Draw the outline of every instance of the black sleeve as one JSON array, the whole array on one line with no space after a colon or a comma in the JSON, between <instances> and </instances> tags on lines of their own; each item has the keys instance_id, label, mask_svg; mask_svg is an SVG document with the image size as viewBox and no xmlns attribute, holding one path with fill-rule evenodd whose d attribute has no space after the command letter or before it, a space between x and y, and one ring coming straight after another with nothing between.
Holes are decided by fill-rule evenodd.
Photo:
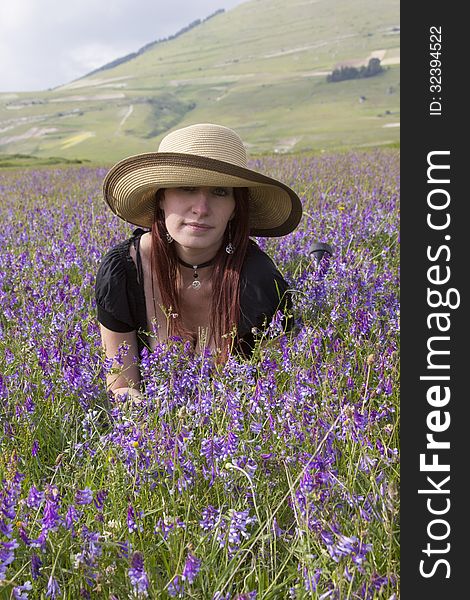
<instances>
[{"instance_id":1,"label":"black sleeve","mask_svg":"<svg viewBox=\"0 0 470 600\"><path fill-rule=\"evenodd\" d=\"M269 324L279 309L286 317L282 324L285 331L292 329L293 319L291 315L292 299L288 284L283 277L270 257L260 249L256 244L252 243L249 248L246 260L241 273L241 283L240 298L241 316L239 326L239 336L243 337L250 333L253 327L260 329Z\"/></svg>"},{"instance_id":2,"label":"black sleeve","mask_svg":"<svg viewBox=\"0 0 470 600\"><path fill-rule=\"evenodd\" d=\"M118 332L128 332L134 330L135 326L129 305L129 301L127 291L127 273L125 252L124 245L120 244L108 252L102 260L97 273L95 283L95 296L97 308L97 318L100 323L110 330Z\"/></svg>"}]
</instances>

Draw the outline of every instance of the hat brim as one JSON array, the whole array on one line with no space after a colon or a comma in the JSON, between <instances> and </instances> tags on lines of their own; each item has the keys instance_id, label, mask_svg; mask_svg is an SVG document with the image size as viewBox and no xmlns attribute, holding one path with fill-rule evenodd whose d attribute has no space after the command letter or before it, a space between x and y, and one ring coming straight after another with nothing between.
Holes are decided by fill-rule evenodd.
<instances>
[{"instance_id":1,"label":"hat brim","mask_svg":"<svg viewBox=\"0 0 470 600\"><path fill-rule=\"evenodd\" d=\"M128 157L114 165L107 174L103 183L103 195L111 210L123 220L142 227L151 228L154 219L155 201L155 193L157 189L192 185L201 186L247 187L249 191L250 206L249 215L250 235L269 237L284 236L296 228L302 216L302 207L300 199L294 191L282 182L252 170L240 166L210 158L188 154L157 152L152 152Z\"/></svg>"}]
</instances>

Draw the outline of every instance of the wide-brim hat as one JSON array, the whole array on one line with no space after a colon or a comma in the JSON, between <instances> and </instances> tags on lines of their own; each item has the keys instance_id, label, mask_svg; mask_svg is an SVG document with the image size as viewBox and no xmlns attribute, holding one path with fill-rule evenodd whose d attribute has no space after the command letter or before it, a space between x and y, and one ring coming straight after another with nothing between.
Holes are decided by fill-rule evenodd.
<instances>
[{"instance_id":1,"label":"wide-brim hat","mask_svg":"<svg viewBox=\"0 0 470 600\"><path fill-rule=\"evenodd\" d=\"M250 235L272 237L286 235L296 228L302 215L302 206L298 195L284 183L253 170L247 168L247 155L242 141L236 132L224 126L206 123L188 126L169 133L162 139L157 152L144 153L128 157L115 164L106 175L103 185L103 192L105 200L113 212L122 219L137 226L151 228L154 219L155 203L155 192L160 188L173 188L183 186L207 186L246 187L249 191L249 217Z\"/></svg>"}]
</instances>

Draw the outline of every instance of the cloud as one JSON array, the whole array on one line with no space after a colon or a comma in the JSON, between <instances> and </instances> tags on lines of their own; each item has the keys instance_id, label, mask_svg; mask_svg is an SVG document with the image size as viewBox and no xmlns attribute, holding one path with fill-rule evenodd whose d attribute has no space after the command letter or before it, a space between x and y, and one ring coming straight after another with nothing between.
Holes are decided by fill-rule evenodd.
<instances>
[{"instance_id":1,"label":"cloud","mask_svg":"<svg viewBox=\"0 0 470 600\"><path fill-rule=\"evenodd\" d=\"M2 64L2 76L0 80L0 91L38 91L67 83L112 60L137 50L144 45L157 39L171 35L197 18L204 18L218 9L223 8L227 10L239 4L243 0L196 0L192 3L185 0L112 0L108 2L98 2L94 0L15 0L0 3L0 53Z\"/></svg>"},{"instance_id":2,"label":"cloud","mask_svg":"<svg viewBox=\"0 0 470 600\"><path fill-rule=\"evenodd\" d=\"M106 44L101 42L91 42L73 47L68 50L63 60L63 65L64 71L73 72L79 74L83 74L91 71L115 59L116 57L124 55L126 52L118 45L110 43Z\"/></svg>"},{"instance_id":3,"label":"cloud","mask_svg":"<svg viewBox=\"0 0 470 600\"><path fill-rule=\"evenodd\" d=\"M34 7L30 0L18 0L17 2L5 3L0 4L0 23L3 30L19 30L25 22L27 22Z\"/></svg>"}]
</instances>

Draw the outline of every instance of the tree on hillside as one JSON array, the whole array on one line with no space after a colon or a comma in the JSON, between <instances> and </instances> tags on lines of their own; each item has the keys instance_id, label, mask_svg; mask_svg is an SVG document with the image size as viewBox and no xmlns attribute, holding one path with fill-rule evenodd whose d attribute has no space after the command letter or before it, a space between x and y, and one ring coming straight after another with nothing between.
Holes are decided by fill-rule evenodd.
<instances>
[{"instance_id":1,"label":"tree on hillside","mask_svg":"<svg viewBox=\"0 0 470 600\"><path fill-rule=\"evenodd\" d=\"M382 68L380 59L374 57L369 60L367 67L361 67L362 77L369 77L377 75L384 71L383 66Z\"/></svg>"},{"instance_id":2,"label":"tree on hillside","mask_svg":"<svg viewBox=\"0 0 470 600\"><path fill-rule=\"evenodd\" d=\"M360 69L352 66L342 66L333 70L327 77L327 82L336 82L346 80L376 76L384 71L384 69L381 65L380 59L374 57L369 60L367 66L361 66Z\"/></svg>"}]
</instances>

